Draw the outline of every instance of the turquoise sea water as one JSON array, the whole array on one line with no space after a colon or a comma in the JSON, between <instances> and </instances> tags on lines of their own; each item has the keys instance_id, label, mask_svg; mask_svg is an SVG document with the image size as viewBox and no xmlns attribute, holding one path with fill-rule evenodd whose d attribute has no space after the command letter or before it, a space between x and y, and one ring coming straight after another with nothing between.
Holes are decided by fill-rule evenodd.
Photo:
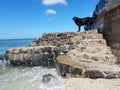
<instances>
[{"instance_id":1,"label":"turquoise sea water","mask_svg":"<svg viewBox=\"0 0 120 90\"><path fill-rule=\"evenodd\" d=\"M54 68L45 68L44 66L44 68L40 66L38 67L16 67L9 65L9 61L4 60L0 60L0 90L64 90L64 85L65 79L64 79L58 75L56 69ZM7 49L13 47L26 47L34 40L32 39L11 39L9 40L0 40L0 54L4 54ZM46 75L44 74L51 74L56 77L54 79L53 77L49 83L42 83L42 75Z\"/></svg>"},{"instance_id":2,"label":"turquoise sea water","mask_svg":"<svg viewBox=\"0 0 120 90\"><path fill-rule=\"evenodd\" d=\"M5 52L8 48L15 47L25 47L29 45L34 39L3 39L5 40L0 40L0 54L6 53Z\"/></svg>"}]
</instances>

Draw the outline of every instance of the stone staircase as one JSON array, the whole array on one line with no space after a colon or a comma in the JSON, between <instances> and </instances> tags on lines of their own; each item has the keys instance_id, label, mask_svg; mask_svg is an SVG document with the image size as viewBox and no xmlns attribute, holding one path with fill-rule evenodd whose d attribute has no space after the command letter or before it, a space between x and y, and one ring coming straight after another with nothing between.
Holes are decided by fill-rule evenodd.
<instances>
[{"instance_id":1,"label":"stone staircase","mask_svg":"<svg viewBox=\"0 0 120 90\"><path fill-rule=\"evenodd\" d=\"M81 77L98 78L120 78L120 68L117 64L116 66L115 64L117 60L117 57L111 53L111 48L106 45L106 41L103 39L102 34L98 34L98 32L96 31L91 32L87 31L89 32L84 32L77 35L71 38L72 41L74 41L74 43L77 43L74 49L69 51L66 55L59 55L57 58L59 65L59 70L61 74L61 75L69 77Z\"/></svg>"},{"instance_id":2,"label":"stone staircase","mask_svg":"<svg viewBox=\"0 0 120 90\"><path fill-rule=\"evenodd\" d=\"M43 34L42 37L39 38L35 40L27 47L11 48L7 50L5 55L7 60L10 60L11 64L14 65L36 66L54 66L54 65L56 62L58 66L57 68L62 76L73 77L81 77L100 78L120 78L120 68L119 66L114 63L116 63L117 57L111 53L111 48L107 46L106 41L105 39L104 41L102 34L98 33L98 30L90 30L92 31L80 32L67 32L51 33Z\"/></svg>"}]
</instances>

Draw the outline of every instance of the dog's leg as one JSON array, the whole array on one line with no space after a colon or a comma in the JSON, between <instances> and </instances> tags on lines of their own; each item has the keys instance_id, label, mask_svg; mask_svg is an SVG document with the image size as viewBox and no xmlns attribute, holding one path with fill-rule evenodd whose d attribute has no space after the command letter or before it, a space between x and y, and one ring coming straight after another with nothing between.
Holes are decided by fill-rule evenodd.
<instances>
[{"instance_id":1,"label":"dog's leg","mask_svg":"<svg viewBox=\"0 0 120 90\"><path fill-rule=\"evenodd\" d=\"M80 26L78 26L78 31L76 32L80 32Z\"/></svg>"}]
</instances>

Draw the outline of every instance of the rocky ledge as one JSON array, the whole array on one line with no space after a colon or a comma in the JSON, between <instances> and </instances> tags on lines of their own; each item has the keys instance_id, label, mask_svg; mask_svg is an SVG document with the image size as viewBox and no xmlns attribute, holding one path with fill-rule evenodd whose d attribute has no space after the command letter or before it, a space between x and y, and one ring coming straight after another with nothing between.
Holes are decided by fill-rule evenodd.
<instances>
[{"instance_id":1,"label":"rocky ledge","mask_svg":"<svg viewBox=\"0 0 120 90\"><path fill-rule=\"evenodd\" d=\"M97 34L97 30L93 30L95 31L83 32L84 33L76 32L78 33L74 32L69 32L51 33L43 34L42 37L39 38L33 41L29 46L30 47L25 47L11 48L7 50L5 56L6 60L10 60L10 63L13 65L17 65L34 66L40 66L38 65L45 66L51 66L51 64L48 63L50 63L55 64L56 62L56 57L59 55L68 53L68 52L76 47L76 45L80 44L80 42L81 40L81 44L87 45L89 43L84 39L90 38L92 39L97 38L96 42L102 42L101 45L104 44L105 44L105 40L103 40L101 41L102 36L101 34ZM90 41L88 41L92 43L90 44L94 44L94 42ZM94 33L94 37L93 35Z\"/></svg>"},{"instance_id":2,"label":"rocky ledge","mask_svg":"<svg viewBox=\"0 0 120 90\"><path fill-rule=\"evenodd\" d=\"M36 66L49 66L47 67L55 66L55 64L57 64L57 68L60 73L62 76L73 77L80 77L99 78L120 78L120 68L119 66L115 64L117 59L117 57L111 53L111 48L107 46L106 41L105 39L104 41L102 34L98 33L98 30L90 30L92 31L80 32L67 32L55 33L51 33L43 34L42 37L39 38L35 40L27 47L11 48L6 51L5 58L10 61L11 64L14 65Z\"/></svg>"}]
</instances>

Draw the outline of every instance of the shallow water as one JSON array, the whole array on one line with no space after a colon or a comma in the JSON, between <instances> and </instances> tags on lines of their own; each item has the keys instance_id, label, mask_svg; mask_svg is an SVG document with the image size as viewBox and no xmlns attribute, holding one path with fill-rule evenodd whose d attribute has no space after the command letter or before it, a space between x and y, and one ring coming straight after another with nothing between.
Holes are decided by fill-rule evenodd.
<instances>
[{"instance_id":1,"label":"shallow water","mask_svg":"<svg viewBox=\"0 0 120 90\"><path fill-rule=\"evenodd\" d=\"M64 90L64 85L65 79L62 78L57 74L56 69L53 68L49 69L51 68L47 68L43 67L45 68L38 66L40 67L14 67L9 65L9 61L4 60L0 60L0 90ZM22 46L20 47L27 46L31 43L33 39L16 39L14 40L0 40L0 54L4 54L5 51L9 48L13 47L17 47ZM53 77L49 83L42 83L42 75L46 75L44 74L51 74L56 77L54 79Z\"/></svg>"},{"instance_id":2,"label":"shallow water","mask_svg":"<svg viewBox=\"0 0 120 90\"><path fill-rule=\"evenodd\" d=\"M1 61L0 68L0 90L63 90L64 86L64 81L66 80L62 78L57 74L56 69L52 68L51 69L47 68L39 67L41 66L37 67L13 67L9 65L5 65L4 63L6 63ZM44 74L53 74L51 75L55 76L55 78L51 78L51 81L48 83L43 83L42 80L42 75L46 75Z\"/></svg>"}]
</instances>

